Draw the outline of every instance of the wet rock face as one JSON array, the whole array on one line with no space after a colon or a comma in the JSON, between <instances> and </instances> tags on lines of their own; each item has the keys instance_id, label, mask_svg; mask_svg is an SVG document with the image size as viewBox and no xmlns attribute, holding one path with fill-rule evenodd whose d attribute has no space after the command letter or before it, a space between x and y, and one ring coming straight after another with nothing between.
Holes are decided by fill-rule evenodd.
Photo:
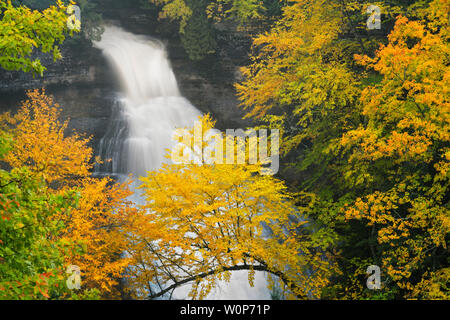
<instances>
[{"instance_id":1,"label":"wet rock face","mask_svg":"<svg viewBox=\"0 0 450 320\"><path fill-rule=\"evenodd\" d=\"M244 113L242 108L238 107L238 101L235 93L234 84L236 80L234 76L238 68L233 65L227 65L225 63L211 61L203 62L203 64L193 63L189 61L176 59L172 59L172 66L178 82L181 93L189 100L200 110L205 113L210 113L217 122L216 125L219 129L234 128L243 128L249 125L246 121L242 120ZM230 70L224 70L224 66L230 68Z\"/></svg>"},{"instance_id":2,"label":"wet rock face","mask_svg":"<svg viewBox=\"0 0 450 320\"><path fill-rule=\"evenodd\" d=\"M69 130L75 129L76 131L93 137L91 144L94 148L106 129L111 109L110 105L114 86L113 78L105 61L98 50L86 45L80 47L62 46L62 53L64 58L56 62L43 54L39 57L47 68L43 77L35 76L21 72L0 70L0 112L17 110L22 100L26 99L25 90L45 88L47 93L54 96L54 101L60 105L62 109L61 119L70 119Z\"/></svg>"},{"instance_id":3,"label":"wet rock face","mask_svg":"<svg viewBox=\"0 0 450 320\"><path fill-rule=\"evenodd\" d=\"M36 54L33 58L39 58L47 68L42 77L38 75L34 77L29 73L9 71L0 68L0 92L6 92L22 90L26 90L31 88L44 87L55 84L62 85L68 85L80 82L93 82L95 79L95 68L93 64L94 56L90 50L85 50L72 46L62 46L63 59L54 62L49 54ZM87 62L91 60L93 62Z\"/></svg>"},{"instance_id":4,"label":"wet rock face","mask_svg":"<svg viewBox=\"0 0 450 320\"><path fill-rule=\"evenodd\" d=\"M234 84L241 79L240 67L248 64L248 59L251 43L251 39L249 35L235 31L237 24L229 23L215 25L216 40L218 46L215 54L206 58L202 61L196 62L189 60L180 43L176 38L169 43L168 48L174 71L177 77L181 92L198 108L202 111L211 113L214 119L217 121L216 126L220 129L227 129L244 128L252 124L247 120L243 120L244 110L240 107L234 88Z\"/></svg>"},{"instance_id":5,"label":"wet rock face","mask_svg":"<svg viewBox=\"0 0 450 320\"><path fill-rule=\"evenodd\" d=\"M250 124L242 119L243 111L239 106L233 86L240 76L239 67L246 64L250 42L250 38L233 30L233 26L227 25L216 26L218 46L216 54L200 62L191 62L185 52L178 37L177 27L158 20L153 13L143 14L142 10L131 9L123 10L105 8L103 15L106 21L110 20L128 31L157 38L165 43L181 92L194 105L204 113L211 113L219 129L234 128L244 128ZM106 60L98 49L93 48L88 42L75 46L66 42L62 47L63 60L53 62L51 56L41 55L39 57L47 69L42 78L21 72L0 70L0 112L16 110L20 103L25 97L25 90L45 87L47 93L53 95L56 102L62 106L62 119L70 118L69 129L94 137L91 144L96 150L100 138L105 134L111 114L114 97L119 87Z\"/></svg>"}]
</instances>

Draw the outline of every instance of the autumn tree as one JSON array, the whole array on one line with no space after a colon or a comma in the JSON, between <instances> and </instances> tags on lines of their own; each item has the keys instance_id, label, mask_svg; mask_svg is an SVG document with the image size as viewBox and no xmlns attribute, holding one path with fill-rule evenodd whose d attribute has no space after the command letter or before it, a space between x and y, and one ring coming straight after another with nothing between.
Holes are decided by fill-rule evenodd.
<instances>
[{"instance_id":1,"label":"autumn tree","mask_svg":"<svg viewBox=\"0 0 450 320\"><path fill-rule=\"evenodd\" d=\"M358 185L365 185L368 192L345 209L346 219L360 219L366 222L376 236L378 243L373 252L373 259L384 269L386 286L394 286L405 298L448 299L449 268L446 264L450 226L448 201L449 135L449 66L448 21L443 14L435 14L445 1L435 1L431 4L428 25L435 27L427 28L423 23L400 16L388 38L389 43L380 47L373 59L367 56L356 56L358 62L382 74L381 83L364 88L361 97L364 107L362 112L368 123L346 133L341 140L342 145L350 151L348 173L348 178Z\"/></svg>"},{"instance_id":2,"label":"autumn tree","mask_svg":"<svg viewBox=\"0 0 450 320\"><path fill-rule=\"evenodd\" d=\"M311 233L307 226L309 209L314 200L309 194L295 195L289 192L283 182L271 176L260 176L261 165L205 164L201 165L193 164L165 165L158 171L149 172L148 176L141 178L146 203L144 207L147 211L133 233L133 251L129 252L137 261L130 270L129 287L137 298L151 299L167 295L180 286L186 284L191 284L190 297L202 299L216 286L218 280L229 280L232 271L249 270L249 284L253 283L255 272L263 271L273 275L276 280L284 289L285 298L298 298L319 297L321 289L327 284L329 275L334 271L332 256L327 252L333 241L324 232ZM203 120L204 127L211 130L213 123L206 116Z\"/></svg>"},{"instance_id":3,"label":"autumn tree","mask_svg":"<svg viewBox=\"0 0 450 320\"><path fill-rule=\"evenodd\" d=\"M31 55L38 50L44 53L51 52L54 60L61 59L62 56L58 45L63 42L67 34L73 34L73 30L69 30L67 24L68 16L66 12L67 8L62 2L58 0L57 3L42 11L34 10L22 5L16 7L12 5L11 0L1 0L0 5L0 66L8 70L21 70L25 72L31 72L42 75L46 68L42 64L39 58L32 58Z\"/></svg>"},{"instance_id":4,"label":"autumn tree","mask_svg":"<svg viewBox=\"0 0 450 320\"><path fill-rule=\"evenodd\" d=\"M342 52L347 44L338 40L345 27L342 23L344 15L340 10L340 4L335 1L308 1L298 0L285 7L283 17L270 31L255 38L251 64L243 69L244 81L235 85L243 107L248 111L246 117L257 120L266 127L279 129L282 137L281 154L294 156L292 165L309 177L310 172L315 173L307 183L315 185L315 189L331 187L328 183L321 184L324 175L329 174L328 168L335 158L323 152L327 147L326 141L339 136L344 128L352 125L353 119L351 110L357 100L359 90L357 77L346 60L342 58ZM313 170L319 166L324 170Z\"/></svg>"},{"instance_id":5,"label":"autumn tree","mask_svg":"<svg viewBox=\"0 0 450 320\"><path fill-rule=\"evenodd\" d=\"M83 45L83 42L90 43L90 40L99 41L104 29L102 25L103 21L102 16L99 12L98 7L98 1L92 0L80 0L76 1L68 0L61 0L64 6L68 8L70 4L74 4L79 7L81 19L79 22L70 21L79 28L73 31L79 31L72 34L69 33L71 37L66 39L64 42L65 45L76 45L78 46ZM54 0L12 0L12 4L16 7L22 5L34 10L42 11L50 7L57 2ZM70 10L66 10L68 18L75 13Z\"/></svg>"},{"instance_id":6,"label":"autumn tree","mask_svg":"<svg viewBox=\"0 0 450 320\"><path fill-rule=\"evenodd\" d=\"M3 207L0 240L0 256L4 259L0 266L10 270L17 269L15 273L3 273L2 284L4 288L19 281L21 283L30 277L30 282L44 274L39 283L45 280L44 293L36 298L67 298L74 295L79 296L79 292L63 292L58 295L50 295L50 291L62 286L66 287L65 268L69 265L76 265L81 269L82 281L81 297L97 291L104 297L117 297L117 285L124 269L130 263L130 259L120 256L127 243L127 234L137 212L126 199L131 194L126 185L113 184L109 178L93 179L90 174L92 150L88 145L89 139L81 137L77 134L67 135L67 121L60 122L60 107L42 91L35 90L28 93L28 100L24 101L17 115L3 114L1 124L4 131L2 160L11 170L2 172L2 198L0 202ZM5 290L13 293L16 298L28 298L28 293L22 289ZM49 281L49 272L61 282ZM25 261L16 262L20 258Z\"/></svg>"},{"instance_id":7,"label":"autumn tree","mask_svg":"<svg viewBox=\"0 0 450 320\"><path fill-rule=\"evenodd\" d=\"M283 138L282 151L287 156L285 163L289 164L307 178L304 184L311 186L315 185L316 190L326 190L331 185L321 182L327 180L330 175L341 175L327 169L334 167L337 160L330 152L330 141L338 138L346 129L357 127L361 119L357 112L360 107L358 98L362 87L376 78L363 78L361 69L356 66L352 55L371 52L384 40L383 36L389 32L389 22L396 13L411 11L409 5L414 1L406 1L406 6L397 1L374 3L381 7L383 14L383 26L381 32L367 30L366 22L369 17L366 11L371 1L352 1L294 0L284 7L282 17L269 31L254 38L250 65L241 69L245 80L235 85L242 106L247 112L246 117L253 119L267 127L280 129ZM311 178L309 172L315 172ZM334 144L339 145L336 139Z\"/></svg>"},{"instance_id":8,"label":"autumn tree","mask_svg":"<svg viewBox=\"0 0 450 320\"><path fill-rule=\"evenodd\" d=\"M64 266L64 258L61 253L69 248L69 244L54 237L64 229L64 225L53 219L58 214L68 213L71 207L75 206L78 199L76 193L70 191L54 194L42 180L24 167L20 167L9 170L0 170L0 299L55 299L62 296L70 297L71 293L68 289L65 282L66 278ZM1 147L6 146L2 140Z\"/></svg>"},{"instance_id":9,"label":"autumn tree","mask_svg":"<svg viewBox=\"0 0 450 320\"><path fill-rule=\"evenodd\" d=\"M125 256L124 252L130 249L128 237L134 223L139 213L127 198L132 194L127 185L115 183L109 178L98 179L92 178L85 178L79 189L79 199L77 207L68 214L64 214L58 217L68 228L59 234L60 239L77 244L68 251L65 257L65 264L78 266L82 272L84 289L98 289L101 293L103 298L116 299L120 297L118 286L125 273L127 267L134 261L133 257Z\"/></svg>"},{"instance_id":10,"label":"autumn tree","mask_svg":"<svg viewBox=\"0 0 450 320\"><path fill-rule=\"evenodd\" d=\"M36 90L26 93L29 99L24 101L19 111L12 117L8 112L2 115L3 124L9 128L14 140L14 147L5 156L5 161L13 167L27 166L32 172L40 173L48 183L63 182L68 185L72 179L72 184L81 178L90 175L89 171L92 167L91 159L93 155L92 149L88 146L89 138L74 133L67 135L68 120L61 122L59 118L60 114L60 106L52 101L54 100L45 94L45 90Z\"/></svg>"},{"instance_id":11,"label":"autumn tree","mask_svg":"<svg viewBox=\"0 0 450 320\"><path fill-rule=\"evenodd\" d=\"M382 1L373 3L382 8L382 28L378 31L366 30L368 1L317 1L295 0L284 7L282 19L267 33L255 38L251 64L243 69L244 81L236 85L242 104L248 112L247 116L261 122L263 127L278 128L282 131L285 170L282 174L303 192L315 193L317 200L311 210L311 217L339 239L340 254L336 260L341 271L323 291L325 298L363 299L398 298L444 298L448 293L447 247L448 231L447 165L448 161L448 1ZM365 286L367 267L373 264L381 265L386 286L380 291L369 291ZM411 18L395 18L400 13ZM373 58L373 52L382 45Z\"/></svg>"}]
</instances>

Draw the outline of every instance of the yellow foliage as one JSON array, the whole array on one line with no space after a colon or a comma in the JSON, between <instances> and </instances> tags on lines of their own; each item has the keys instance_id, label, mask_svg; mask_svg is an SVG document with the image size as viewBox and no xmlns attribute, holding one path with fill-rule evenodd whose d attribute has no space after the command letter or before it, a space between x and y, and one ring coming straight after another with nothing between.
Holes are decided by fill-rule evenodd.
<instances>
[{"instance_id":1,"label":"yellow foliage","mask_svg":"<svg viewBox=\"0 0 450 320\"><path fill-rule=\"evenodd\" d=\"M311 199L307 194L303 196L304 207L295 208L295 195L288 192L284 183L270 176L259 176L260 165L228 165L224 164L206 165L171 165L165 164L159 171L149 172L147 177L140 178L147 202L144 208L148 211L135 226L132 255L138 260L129 281L130 288L140 298L154 298L184 283L192 283L191 297L203 299L219 279L228 280L232 271L248 269L250 285L253 280L253 271L265 271L273 274L282 287L286 288L288 297L306 298L320 296L320 291L328 282L328 278L334 269L332 258L324 253L322 242L312 240L310 234L303 228Z\"/></svg>"},{"instance_id":2,"label":"yellow foliage","mask_svg":"<svg viewBox=\"0 0 450 320\"><path fill-rule=\"evenodd\" d=\"M68 121L60 122L60 107L43 91L34 90L27 93L29 99L24 102L16 115L5 114L1 116L1 126L10 128L14 138L13 146L3 159L12 167L27 166L33 174L44 178L52 187L47 191L57 195L69 191L77 192L79 196L78 205L58 213L51 219L65 225L65 231L55 237L72 245L70 250L64 253L67 265L77 265L82 271L82 289L98 288L104 297L116 297L118 280L123 277L123 271L131 263L131 259L122 255L127 248L127 235L138 212L126 198L131 194L127 185L115 184L110 178L96 179L90 177L92 150L88 145L89 139L80 137L76 132L66 137Z\"/></svg>"},{"instance_id":3,"label":"yellow foliage","mask_svg":"<svg viewBox=\"0 0 450 320\"><path fill-rule=\"evenodd\" d=\"M339 4L333 1L320 1L295 0L285 7L283 17L270 31L256 37L253 42L253 53L250 66L241 68L245 81L235 85L242 105L247 111L246 117L253 117L263 121L271 128L279 128L283 139L283 150L286 154L305 140L316 139L325 130L319 126L323 120L327 122L326 130L339 129L344 126L349 113L346 109L356 99L358 92L356 79L343 59L338 38L345 28L342 11Z\"/></svg>"},{"instance_id":4,"label":"yellow foliage","mask_svg":"<svg viewBox=\"0 0 450 320\"><path fill-rule=\"evenodd\" d=\"M79 206L68 215L57 217L67 225L66 232L61 235L62 239L73 241L85 250L80 254L76 249L68 253L66 257L67 264L80 266L83 279L83 288L98 288L107 298L117 298L117 290L118 280L124 277L125 268L129 266L132 261L131 257L123 255L128 248L127 233L130 229L138 212L126 198L132 194L127 185L115 184L108 178L99 179L87 178L82 182L81 196L79 202Z\"/></svg>"},{"instance_id":5,"label":"yellow foliage","mask_svg":"<svg viewBox=\"0 0 450 320\"><path fill-rule=\"evenodd\" d=\"M385 248L380 257L388 276L406 293L405 297L441 298L449 296L445 284L449 279L448 269L425 269L426 261L436 261L436 253L448 250L446 240L450 231L450 216L446 199L448 195L449 137L449 79L450 71L448 61L450 50L444 30L448 25L448 21L441 26L441 32L437 33L427 29L422 23L399 16L389 38L389 43L380 47L374 59L363 55L355 57L360 63L377 71L384 77L381 83L367 88L362 92L361 101L364 106L363 113L368 119L368 124L346 133L340 143L351 151L349 162L368 180L372 173L364 171L379 160L385 167L384 185L391 185L383 190L374 191L356 200L345 212L347 219L363 219L378 230L378 243ZM412 276L414 272L423 272L419 282L414 283Z\"/></svg>"},{"instance_id":6,"label":"yellow foliage","mask_svg":"<svg viewBox=\"0 0 450 320\"><path fill-rule=\"evenodd\" d=\"M49 183L64 180L66 184L70 180L89 175L89 170L93 167L89 162L92 157L92 149L87 146L89 139L81 137L75 133L67 137L65 133L69 121L59 122L60 106L53 102L52 98L46 95L44 90L34 90L27 93L28 99L22 103L19 112L15 115L3 114L1 120L3 126L13 126L14 146L3 160L13 167L28 166L33 172L41 174Z\"/></svg>"}]
</instances>

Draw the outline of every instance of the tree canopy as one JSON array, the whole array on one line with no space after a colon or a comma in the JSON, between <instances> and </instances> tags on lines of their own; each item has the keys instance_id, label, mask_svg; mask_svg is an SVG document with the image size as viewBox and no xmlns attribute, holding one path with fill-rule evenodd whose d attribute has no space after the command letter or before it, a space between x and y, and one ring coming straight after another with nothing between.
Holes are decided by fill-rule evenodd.
<instances>
[{"instance_id":1,"label":"tree canopy","mask_svg":"<svg viewBox=\"0 0 450 320\"><path fill-rule=\"evenodd\" d=\"M67 122L59 122L60 108L43 90L28 92L28 100L24 101L18 113L12 116L8 113L1 116L1 161L8 169L0 169L0 204L1 208L0 239L0 299L49 299L118 297L117 286L124 270L132 260L120 256L128 242L127 235L138 211L131 206L126 198L131 194L126 185L112 184L110 178L96 179L90 177L92 150L87 144L89 140L76 134L67 135ZM70 291L66 284L66 268L70 265L76 265L81 269L82 288L78 291Z\"/></svg>"},{"instance_id":2,"label":"tree canopy","mask_svg":"<svg viewBox=\"0 0 450 320\"><path fill-rule=\"evenodd\" d=\"M282 131L286 168L298 173L297 187L299 191L316 193L318 201L313 209L316 222L332 229L340 240L341 259L337 259L342 273L323 293L325 297L342 298L448 298L448 258L446 254L449 229L448 186L449 122L449 83L448 2L439 0L415 2L390 1L377 3L383 10L381 31L358 31L365 26L361 15L369 3L345 1L316 1L296 0L284 9L283 18L268 32L254 39L254 52L251 65L242 69L246 80L235 85L248 117L257 119L268 127L277 127ZM379 265L384 272L384 287L379 291L370 291L364 287L365 268L370 265ZM390 25L393 13L396 17Z\"/></svg>"},{"instance_id":3,"label":"tree canopy","mask_svg":"<svg viewBox=\"0 0 450 320\"><path fill-rule=\"evenodd\" d=\"M142 186L147 202L144 207L147 211L135 234L132 256L139 258L129 281L130 288L141 298L155 298L172 291L183 284L191 284L190 297L202 299L216 286L219 279L229 281L232 271L247 270L249 283L253 285L254 273L264 271L272 275L274 280L283 290L283 296L303 298L319 296L333 270L332 256L327 254L328 245L332 242L323 232L313 233L307 232L308 212L314 200L307 194L301 195L302 203L296 207L294 199L300 197L289 192L283 182L273 177L260 175L261 165L194 164L190 165L165 165L161 169L141 178ZM205 130L211 129L214 124L207 115L203 120Z\"/></svg>"},{"instance_id":4,"label":"tree canopy","mask_svg":"<svg viewBox=\"0 0 450 320\"><path fill-rule=\"evenodd\" d=\"M42 64L39 58L33 58L32 55L35 49L45 53L51 52L54 60L62 58L60 50L58 45L62 43L68 33L73 33L73 31L69 31L67 25L67 16L66 12L67 8L62 2L58 0L55 5L41 11L34 10L22 5L15 7L10 0L6 1L1 0L0 5L0 66L8 70L21 70L25 72L31 72L42 75L46 68Z\"/></svg>"}]
</instances>

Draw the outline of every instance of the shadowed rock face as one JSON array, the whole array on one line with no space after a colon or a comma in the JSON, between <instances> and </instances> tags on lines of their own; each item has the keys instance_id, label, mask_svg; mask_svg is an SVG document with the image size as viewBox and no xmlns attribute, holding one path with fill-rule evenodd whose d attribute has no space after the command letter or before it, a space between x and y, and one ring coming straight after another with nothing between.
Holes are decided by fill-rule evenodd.
<instances>
[{"instance_id":1,"label":"shadowed rock face","mask_svg":"<svg viewBox=\"0 0 450 320\"><path fill-rule=\"evenodd\" d=\"M39 55L47 69L43 77L35 76L21 72L0 70L0 112L9 111L14 112L26 97L25 91L30 89L45 88L47 93L54 96L54 101L62 106L62 119L70 118L69 130L76 129L78 133L83 133L94 137L90 145L95 148L98 138L104 134L111 110L110 106L115 85L109 68L96 49L91 48L89 44L77 47L66 46L62 48L63 59L54 63L50 57Z\"/></svg>"},{"instance_id":2,"label":"shadowed rock face","mask_svg":"<svg viewBox=\"0 0 450 320\"><path fill-rule=\"evenodd\" d=\"M233 128L244 128L250 123L242 120L243 110L239 108L233 85L239 77L239 66L246 65L250 40L249 36L233 31L234 25L220 25L216 27L218 47L217 53L200 62L194 62L189 59L182 46L178 36L177 27L157 19L154 13L135 9L101 8L106 23L114 23L131 32L158 38L166 45L170 60L182 95L204 113L210 112L216 120L218 129ZM76 46L66 42L62 47L63 59L55 62L47 55L38 56L47 68L43 77L12 71L0 70L0 112L16 110L21 100L25 98L25 90L45 87L48 94L54 95L54 100L62 106L64 119L70 118L69 130L74 129L78 132L93 136L92 147L96 148L101 137L105 134L112 108L112 101L119 87L108 63L99 50L87 42Z\"/></svg>"}]
</instances>

